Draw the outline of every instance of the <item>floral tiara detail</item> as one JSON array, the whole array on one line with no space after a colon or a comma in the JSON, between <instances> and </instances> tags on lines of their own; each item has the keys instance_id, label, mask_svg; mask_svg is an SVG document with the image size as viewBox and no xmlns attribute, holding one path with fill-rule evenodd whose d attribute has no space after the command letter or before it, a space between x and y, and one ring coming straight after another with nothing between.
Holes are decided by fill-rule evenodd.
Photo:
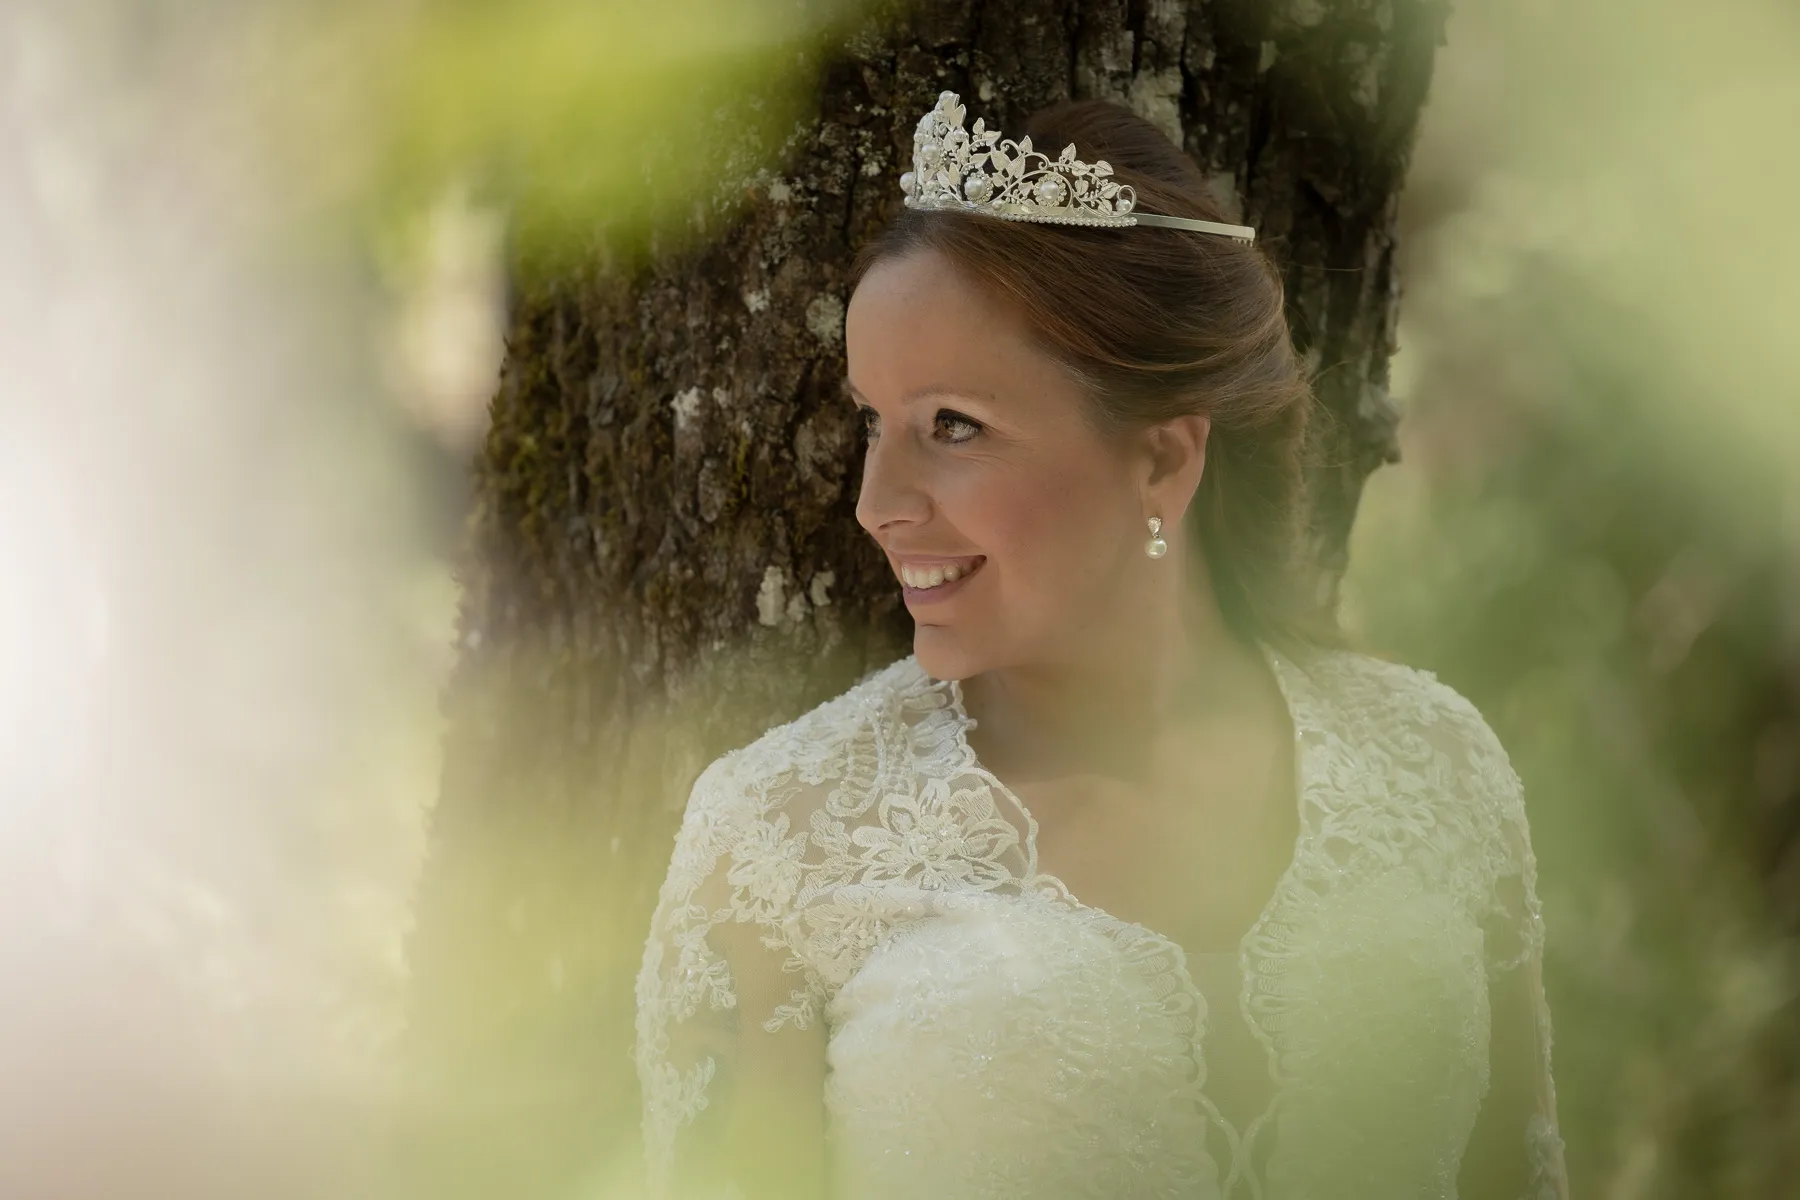
<instances>
[{"instance_id":1,"label":"floral tiara detail","mask_svg":"<svg viewBox=\"0 0 1800 1200\"><path fill-rule=\"evenodd\" d=\"M900 181L907 208L976 212L1011 220L1112 227L1155 225L1218 234L1246 242L1254 241L1255 231L1251 227L1136 211L1134 190L1111 179L1112 168L1104 159L1089 163L1077 158L1072 142L1054 160L1032 148L1029 136L1015 142L986 127L979 117L968 131L963 128L965 110L957 93L945 90L915 128L913 169L903 174Z\"/></svg>"}]
</instances>

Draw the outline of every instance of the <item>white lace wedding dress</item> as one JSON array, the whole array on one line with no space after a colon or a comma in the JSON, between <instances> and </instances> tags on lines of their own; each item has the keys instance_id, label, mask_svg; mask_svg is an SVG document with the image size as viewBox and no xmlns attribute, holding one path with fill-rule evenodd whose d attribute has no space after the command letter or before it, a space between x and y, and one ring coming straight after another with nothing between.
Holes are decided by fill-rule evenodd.
<instances>
[{"instance_id":1,"label":"white lace wedding dress","mask_svg":"<svg viewBox=\"0 0 1800 1200\"><path fill-rule=\"evenodd\" d=\"M1431 674L1347 651L1320 652L1301 663L1265 645L1295 726L1300 826L1292 861L1232 963L1194 972L1173 940L1087 905L1036 867L1035 823L1018 798L976 761L959 682L934 680L909 656L708 767L693 787L638 977L638 1064L652 1186L664 1180L708 1100L721 1052L691 1028L736 1020L740 994L785 997L754 1014L753 1036L779 1038L823 1020L829 1038L824 1098L836 1197L1263 1197L1269 1200L1449 1197L1489 1078L1489 978L1530 965L1536 1012L1537 1111L1521 1116L1516 1135L1539 1197L1561 1194L1562 1160L1549 1072L1549 1019L1535 974L1542 932L1519 779L1477 710ZM1208 1093L1208 1052L1235 1033L1267 1062L1262 1111L1230 1121ZM728 959L719 946L734 923L762 950Z\"/></svg>"}]
</instances>

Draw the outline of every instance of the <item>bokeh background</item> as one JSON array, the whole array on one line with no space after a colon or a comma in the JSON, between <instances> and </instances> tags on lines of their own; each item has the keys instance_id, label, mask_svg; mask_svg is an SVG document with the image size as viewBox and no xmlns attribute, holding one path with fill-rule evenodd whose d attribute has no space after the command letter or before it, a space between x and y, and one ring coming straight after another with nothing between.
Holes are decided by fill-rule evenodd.
<instances>
[{"instance_id":1,"label":"bokeh background","mask_svg":"<svg viewBox=\"0 0 1800 1200\"><path fill-rule=\"evenodd\" d=\"M1434 667L1487 713L1525 778L1550 935L1545 976L1557 1022L1556 1069L1573 1185L1580 1196L1800 1195L1800 1031L1794 934L1800 922L1800 560L1800 236L1786 217L1798 168L1779 150L1800 128L1799 12L1778 6L1527 3L1459 10L1435 80L1402 221L1407 283L1394 391L1404 399L1403 463L1373 476L1353 545L1349 622L1404 659Z\"/></svg>"},{"instance_id":2,"label":"bokeh background","mask_svg":"<svg viewBox=\"0 0 1800 1200\"><path fill-rule=\"evenodd\" d=\"M440 757L439 691L454 656L455 558L473 456L500 361L509 275L667 250L719 204L718 181L762 162L812 88L795 55L835 32L853 6L690 0L669 4L162 0L78 5L16 0L0 12L0 1071L0 1191L7 1195L384 1195L381 1140L393 1109L409 914ZM1402 213L1406 298L1394 379L1405 459L1372 477L1355 533L1345 618L1369 643L1436 671L1488 713L1525 779L1541 868L1563 1131L1579 1196L1777 1196L1800 1186L1800 436L1799 13L1774 0L1513 0L1461 8L1441 52ZM793 75L762 126L679 143L724 89Z\"/></svg>"}]
</instances>

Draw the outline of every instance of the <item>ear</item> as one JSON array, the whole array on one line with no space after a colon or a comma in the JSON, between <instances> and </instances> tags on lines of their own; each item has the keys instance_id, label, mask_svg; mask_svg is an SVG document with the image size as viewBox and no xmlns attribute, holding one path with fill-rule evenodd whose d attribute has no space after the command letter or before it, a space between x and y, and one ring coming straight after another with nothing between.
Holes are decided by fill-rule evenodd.
<instances>
[{"instance_id":1,"label":"ear","mask_svg":"<svg viewBox=\"0 0 1800 1200\"><path fill-rule=\"evenodd\" d=\"M1211 417L1197 414L1186 414L1152 426L1144 432L1145 472L1142 481L1145 514L1160 516L1166 526L1177 525L1191 501L1203 476Z\"/></svg>"}]
</instances>

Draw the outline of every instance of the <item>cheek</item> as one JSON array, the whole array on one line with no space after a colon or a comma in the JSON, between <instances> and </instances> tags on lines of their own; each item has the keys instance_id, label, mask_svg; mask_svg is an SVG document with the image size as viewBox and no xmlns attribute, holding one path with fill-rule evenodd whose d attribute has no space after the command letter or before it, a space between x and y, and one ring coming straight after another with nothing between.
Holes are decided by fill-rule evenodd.
<instances>
[{"instance_id":1,"label":"cheek","mask_svg":"<svg viewBox=\"0 0 1800 1200\"><path fill-rule=\"evenodd\" d=\"M1044 587L1058 595L1083 590L1070 584L1102 573L1131 535L1128 516L1120 517L1120 500L1108 481L1067 471L1017 473L1005 478L984 480L960 496L962 510L956 522L971 542L1003 569L1001 573L1011 584Z\"/></svg>"}]
</instances>

